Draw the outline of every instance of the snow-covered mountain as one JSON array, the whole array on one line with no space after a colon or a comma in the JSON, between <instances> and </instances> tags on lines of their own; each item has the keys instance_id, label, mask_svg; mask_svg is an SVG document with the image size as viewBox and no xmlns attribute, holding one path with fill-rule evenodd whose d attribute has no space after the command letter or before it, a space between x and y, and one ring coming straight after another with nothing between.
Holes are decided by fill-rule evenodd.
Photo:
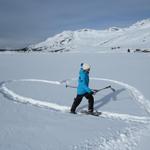
<instances>
[{"instance_id":1,"label":"snow-covered mountain","mask_svg":"<svg viewBox=\"0 0 150 150\"><path fill-rule=\"evenodd\" d=\"M150 48L150 19L144 19L146 20L139 21L136 23L126 28L111 27L111 28L103 30L83 29L75 31L65 31L61 33L47 39L47 40L40 43L35 44L28 47L29 50L44 51L49 51L53 52L62 51L81 51L82 48L82 51L100 51L121 50L125 50L129 49L134 50L138 49L147 50Z\"/></svg>"}]
</instances>

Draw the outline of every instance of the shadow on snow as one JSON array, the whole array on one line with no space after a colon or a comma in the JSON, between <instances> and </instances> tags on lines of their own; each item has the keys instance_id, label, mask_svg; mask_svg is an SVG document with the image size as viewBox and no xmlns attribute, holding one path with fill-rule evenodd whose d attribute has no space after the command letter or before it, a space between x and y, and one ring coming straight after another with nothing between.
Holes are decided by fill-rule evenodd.
<instances>
[{"instance_id":1,"label":"shadow on snow","mask_svg":"<svg viewBox=\"0 0 150 150\"><path fill-rule=\"evenodd\" d=\"M112 100L115 100L113 101L117 100L117 95L118 95L122 92L126 90L125 88L121 88L123 89L119 89L114 92L112 92L109 94L105 96L99 100L97 100L94 102L94 106L96 106L93 108L98 109L102 107L108 103ZM77 109L80 110L84 109L88 107L88 104L81 106Z\"/></svg>"}]
</instances>

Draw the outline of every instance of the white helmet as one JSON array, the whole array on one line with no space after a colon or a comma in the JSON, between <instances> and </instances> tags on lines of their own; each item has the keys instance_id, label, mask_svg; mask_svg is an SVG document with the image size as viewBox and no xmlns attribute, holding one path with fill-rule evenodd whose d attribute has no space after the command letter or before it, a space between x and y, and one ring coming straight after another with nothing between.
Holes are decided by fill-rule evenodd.
<instances>
[{"instance_id":1,"label":"white helmet","mask_svg":"<svg viewBox=\"0 0 150 150\"><path fill-rule=\"evenodd\" d=\"M90 70L90 65L85 63L82 65L82 69L86 71L89 70Z\"/></svg>"}]
</instances>

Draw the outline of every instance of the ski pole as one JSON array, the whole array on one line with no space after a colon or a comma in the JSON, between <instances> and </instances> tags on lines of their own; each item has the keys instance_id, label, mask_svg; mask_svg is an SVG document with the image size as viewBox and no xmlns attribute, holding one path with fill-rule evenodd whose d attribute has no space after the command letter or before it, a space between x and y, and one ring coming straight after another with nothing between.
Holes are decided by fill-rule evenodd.
<instances>
[{"instance_id":1,"label":"ski pole","mask_svg":"<svg viewBox=\"0 0 150 150\"><path fill-rule=\"evenodd\" d=\"M91 89L94 90L96 93L102 90L110 88L113 92L117 91L115 89L111 87L111 85L110 85L108 86L107 86L103 88L96 90L98 89Z\"/></svg>"},{"instance_id":2,"label":"ski pole","mask_svg":"<svg viewBox=\"0 0 150 150\"><path fill-rule=\"evenodd\" d=\"M98 89L91 89L96 92L96 93L105 89L106 89L110 88L113 92L117 91L115 89L111 87L111 85L105 87L104 88ZM70 85L66 84L66 89L67 87L72 88L77 88L77 86Z\"/></svg>"}]
</instances>

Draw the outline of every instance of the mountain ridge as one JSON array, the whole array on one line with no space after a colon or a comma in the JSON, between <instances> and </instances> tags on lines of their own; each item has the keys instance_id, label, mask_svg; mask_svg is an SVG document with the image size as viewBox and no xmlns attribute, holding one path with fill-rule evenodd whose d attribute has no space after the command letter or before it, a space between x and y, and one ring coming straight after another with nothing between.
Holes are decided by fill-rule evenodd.
<instances>
[{"instance_id":1,"label":"mountain ridge","mask_svg":"<svg viewBox=\"0 0 150 150\"><path fill-rule=\"evenodd\" d=\"M99 30L91 29L86 28L73 31L70 30L61 32L62 33L57 34L52 37L49 37L45 40L39 43L33 44L21 49L12 49L8 50L4 49L0 49L1 52L8 51L27 52L25 51L56 52L105 52L109 52L113 50L113 52L134 51L138 51L149 52L150 50L150 18L148 18L137 22L128 27L123 28L115 27L111 27L103 30Z\"/></svg>"},{"instance_id":2,"label":"mountain ridge","mask_svg":"<svg viewBox=\"0 0 150 150\"><path fill-rule=\"evenodd\" d=\"M144 19L146 20L139 21L135 23L127 28L123 28L113 27L106 29L102 30L86 29L87 28L74 31L64 31L61 33L55 35L55 36L47 38L45 41L32 45L31 45L27 48L32 51L32 50L47 51L54 52L61 51L84 51L83 49L85 49L85 51L105 51L111 50L116 48L124 50L127 49L149 49L150 47L150 19Z\"/></svg>"}]
</instances>

